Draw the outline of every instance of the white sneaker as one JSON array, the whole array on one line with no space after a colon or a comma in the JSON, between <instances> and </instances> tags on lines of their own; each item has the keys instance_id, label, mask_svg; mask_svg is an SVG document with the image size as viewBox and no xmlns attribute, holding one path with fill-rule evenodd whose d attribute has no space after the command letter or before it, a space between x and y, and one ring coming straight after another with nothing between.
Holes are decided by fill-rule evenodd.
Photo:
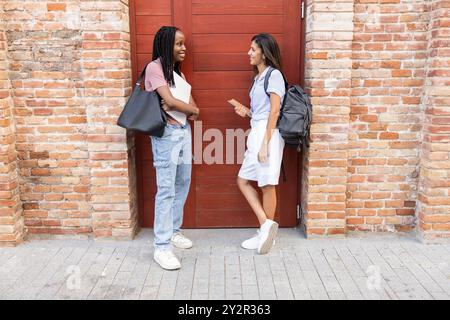
<instances>
[{"instance_id":1,"label":"white sneaker","mask_svg":"<svg viewBox=\"0 0 450 320\"><path fill-rule=\"evenodd\" d=\"M258 249L259 244L260 240L260 232L261 231L257 230L257 234L255 235L251 238L246 240L241 243L241 247L248 250L254 250Z\"/></svg>"},{"instance_id":2,"label":"white sneaker","mask_svg":"<svg viewBox=\"0 0 450 320\"><path fill-rule=\"evenodd\" d=\"M181 265L179 261L175 256L172 251L168 250L159 249L155 249L154 256L154 260L164 269L169 270L173 270L180 269Z\"/></svg>"},{"instance_id":3,"label":"white sneaker","mask_svg":"<svg viewBox=\"0 0 450 320\"><path fill-rule=\"evenodd\" d=\"M261 226L260 231L260 241L258 247L258 253L260 254L264 254L268 253L271 249L274 243L274 239L277 233L278 229L278 223L272 220L268 219L267 219L265 223Z\"/></svg>"},{"instance_id":4,"label":"white sneaker","mask_svg":"<svg viewBox=\"0 0 450 320\"><path fill-rule=\"evenodd\" d=\"M171 243L176 247L182 249L188 249L192 247L193 245L192 241L187 238L182 234L181 233L177 233L173 235L171 239Z\"/></svg>"},{"instance_id":5,"label":"white sneaker","mask_svg":"<svg viewBox=\"0 0 450 320\"><path fill-rule=\"evenodd\" d=\"M258 233L251 238L246 240L241 243L241 247L248 250L257 250L260 242L260 231L258 228L257 232ZM273 241L273 246L275 246L275 238Z\"/></svg>"}]
</instances>

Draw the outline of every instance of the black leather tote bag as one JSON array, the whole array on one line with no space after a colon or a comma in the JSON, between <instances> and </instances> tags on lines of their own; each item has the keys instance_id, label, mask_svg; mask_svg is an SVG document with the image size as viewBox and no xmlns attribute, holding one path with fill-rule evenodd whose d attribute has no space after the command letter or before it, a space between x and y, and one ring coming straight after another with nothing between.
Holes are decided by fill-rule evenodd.
<instances>
[{"instance_id":1,"label":"black leather tote bag","mask_svg":"<svg viewBox=\"0 0 450 320\"><path fill-rule=\"evenodd\" d=\"M156 90L149 92L142 89L141 84L148 64L147 64L141 74L131 95L118 119L117 124L122 127L131 130L142 133L146 135L159 137L163 136L165 127L167 122L167 116L161 105L161 100Z\"/></svg>"}]
</instances>

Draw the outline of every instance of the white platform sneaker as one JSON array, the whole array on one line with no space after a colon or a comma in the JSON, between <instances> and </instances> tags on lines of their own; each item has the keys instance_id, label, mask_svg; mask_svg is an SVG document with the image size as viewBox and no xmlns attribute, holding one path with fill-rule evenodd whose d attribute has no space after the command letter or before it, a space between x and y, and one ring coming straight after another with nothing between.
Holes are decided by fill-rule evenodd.
<instances>
[{"instance_id":1,"label":"white platform sneaker","mask_svg":"<svg viewBox=\"0 0 450 320\"><path fill-rule=\"evenodd\" d=\"M176 233L172 236L171 241L172 245L178 248L183 249L187 249L192 248L193 244L193 242L180 233Z\"/></svg>"},{"instance_id":2,"label":"white platform sneaker","mask_svg":"<svg viewBox=\"0 0 450 320\"><path fill-rule=\"evenodd\" d=\"M255 235L251 238L246 240L241 243L241 247L248 250L255 250L258 248L260 240L260 232L261 231L257 230L257 234Z\"/></svg>"},{"instance_id":3,"label":"white platform sneaker","mask_svg":"<svg viewBox=\"0 0 450 320\"><path fill-rule=\"evenodd\" d=\"M278 223L272 220L268 219L267 219L265 223L261 226L260 231L260 236L258 248L258 253L260 254L264 254L268 253L271 249L278 230Z\"/></svg>"},{"instance_id":4,"label":"white platform sneaker","mask_svg":"<svg viewBox=\"0 0 450 320\"><path fill-rule=\"evenodd\" d=\"M179 261L175 256L171 250L155 249L154 256L154 260L164 269L169 270L173 270L180 269L181 265Z\"/></svg>"},{"instance_id":5,"label":"white platform sneaker","mask_svg":"<svg viewBox=\"0 0 450 320\"><path fill-rule=\"evenodd\" d=\"M241 243L241 247L248 250L254 250L258 249L260 241L260 231L258 228L256 235L255 235L251 238L246 240ZM275 246L275 238L273 241L273 246Z\"/></svg>"}]
</instances>

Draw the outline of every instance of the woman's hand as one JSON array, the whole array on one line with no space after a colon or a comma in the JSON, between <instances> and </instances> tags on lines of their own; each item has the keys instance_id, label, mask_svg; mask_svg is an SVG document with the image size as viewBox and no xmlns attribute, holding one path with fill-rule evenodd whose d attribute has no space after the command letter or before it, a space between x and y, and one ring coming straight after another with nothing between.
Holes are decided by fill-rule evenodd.
<instances>
[{"instance_id":1,"label":"woman's hand","mask_svg":"<svg viewBox=\"0 0 450 320\"><path fill-rule=\"evenodd\" d=\"M191 114L188 118L188 120L195 121L198 119L199 115L200 114Z\"/></svg>"},{"instance_id":2,"label":"woman's hand","mask_svg":"<svg viewBox=\"0 0 450 320\"><path fill-rule=\"evenodd\" d=\"M241 105L239 106L235 106L234 109L237 114L242 117L246 117L247 116L251 117L251 111L246 107Z\"/></svg>"},{"instance_id":3,"label":"woman's hand","mask_svg":"<svg viewBox=\"0 0 450 320\"><path fill-rule=\"evenodd\" d=\"M171 109L166 103L163 98L161 101L162 110L163 109L165 111L170 111Z\"/></svg>"},{"instance_id":4,"label":"woman's hand","mask_svg":"<svg viewBox=\"0 0 450 320\"><path fill-rule=\"evenodd\" d=\"M268 148L268 143L264 142L263 143L260 150L258 154L258 161L261 163L266 163L268 160L269 155Z\"/></svg>"},{"instance_id":5,"label":"woman's hand","mask_svg":"<svg viewBox=\"0 0 450 320\"><path fill-rule=\"evenodd\" d=\"M200 110L199 108L195 107L195 112L191 114L188 118L190 120L195 121L197 120L199 116Z\"/></svg>"}]
</instances>

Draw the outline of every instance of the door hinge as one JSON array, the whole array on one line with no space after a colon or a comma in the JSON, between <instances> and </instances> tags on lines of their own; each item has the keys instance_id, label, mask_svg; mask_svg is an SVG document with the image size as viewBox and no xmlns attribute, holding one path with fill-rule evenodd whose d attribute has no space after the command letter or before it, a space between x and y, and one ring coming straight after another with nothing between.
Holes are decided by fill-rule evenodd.
<instances>
[{"instance_id":1,"label":"door hinge","mask_svg":"<svg viewBox=\"0 0 450 320\"><path fill-rule=\"evenodd\" d=\"M306 2L302 1L301 6L301 19L304 19L305 15L305 3Z\"/></svg>"},{"instance_id":2,"label":"door hinge","mask_svg":"<svg viewBox=\"0 0 450 320\"><path fill-rule=\"evenodd\" d=\"M296 211L297 215L297 220L301 219L300 218L300 205L298 204L296 209L297 213Z\"/></svg>"}]
</instances>

